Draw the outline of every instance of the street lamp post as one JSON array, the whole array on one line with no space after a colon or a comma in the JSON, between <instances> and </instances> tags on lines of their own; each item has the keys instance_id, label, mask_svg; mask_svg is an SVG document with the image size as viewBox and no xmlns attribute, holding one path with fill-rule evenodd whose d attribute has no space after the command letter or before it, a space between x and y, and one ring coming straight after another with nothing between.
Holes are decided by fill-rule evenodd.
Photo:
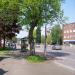
<instances>
[{"instance_id":1,"label":"street lamp post","mask_svg":"<svg viewBox=\"0 0 75 75\"><path fill-rule=\"evenodd\" d=\"M46 56L47 45L46 44L47 33L47 29L45 24L45 37L44 48L44 55Z\"/></svg>"}]
</instances>

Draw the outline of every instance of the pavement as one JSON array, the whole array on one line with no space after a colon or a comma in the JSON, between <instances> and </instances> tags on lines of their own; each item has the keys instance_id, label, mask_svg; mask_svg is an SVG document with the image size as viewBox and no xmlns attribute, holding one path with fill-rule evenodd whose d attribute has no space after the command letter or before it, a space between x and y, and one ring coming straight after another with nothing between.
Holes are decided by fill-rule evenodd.
<instances>
[{"instance_id":1,"label":"pavement","mask_svg":"<svg viewBox=\"0 0 75 75\"><path fill-rule=\"evenodd\" d=\"M48 61L41 63L29 63L24 59L19 59L15 58L17 59L13 58L7 58L3 60L0 62L0 68L1 72L0 70L0 75L75 75L75 71L67 69L63 67L61 67L61 66L56 64L52 61Z\"/></svg>"}]
</instances>

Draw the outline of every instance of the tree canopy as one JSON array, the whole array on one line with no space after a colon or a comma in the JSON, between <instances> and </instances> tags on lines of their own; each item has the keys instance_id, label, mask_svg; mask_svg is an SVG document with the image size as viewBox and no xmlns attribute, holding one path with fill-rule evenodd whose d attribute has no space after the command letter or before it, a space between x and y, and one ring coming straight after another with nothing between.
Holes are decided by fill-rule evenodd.
<instances>
[{"instance_id":1,"label":"tree canopy","mask_svg":"<svg viewBox=\"0 0 75 75\"><path fill-rule=\"evenodd\" d=\"M37 24L40 25L40 23L44 23L48 21L49 19L50 21L56 18L59 13L61 9L60 8L61 4L61 0L23 0L23 4L21 8L23 9L21 10L23 14L23 18L22 16L23 20L22 23L25 23L27 26L31 24L30 23L34 21L37 22L36 26Z\"/></svg>"},{"instance_id":2,"label":"tree canopy","mask_svg":"<svg viewBox=\"0 0 75 75\"><path fill-rule=\"evenodd\" d=\"M18 22L19 12L20 11L19 8L19 0L0 0L0 34L1 32L0 37L1 35L0 39L2 37L4 39L4 43L5 43L5 39L6 37L11 38L16 35L14 34L17 33L18 33L21 28L17 23Z\"/></svg>"}]
</instances>

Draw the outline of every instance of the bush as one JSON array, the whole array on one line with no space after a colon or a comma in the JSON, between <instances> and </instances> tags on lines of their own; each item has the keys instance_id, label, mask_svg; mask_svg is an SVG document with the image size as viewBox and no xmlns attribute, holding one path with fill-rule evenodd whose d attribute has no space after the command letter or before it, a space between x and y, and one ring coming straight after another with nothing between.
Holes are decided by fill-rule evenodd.
<instances>
[{"instance_id":1,"label":"bush","mask_svg":"<svg viewBox=\"0 0 75 75\"><path fill-rule=\"evenodd\" d=\"M26 59L30 62L42 62L46 59L44 57L37 55L30 55L32 56L28 56Z\"/></svg>"}]
</instances>

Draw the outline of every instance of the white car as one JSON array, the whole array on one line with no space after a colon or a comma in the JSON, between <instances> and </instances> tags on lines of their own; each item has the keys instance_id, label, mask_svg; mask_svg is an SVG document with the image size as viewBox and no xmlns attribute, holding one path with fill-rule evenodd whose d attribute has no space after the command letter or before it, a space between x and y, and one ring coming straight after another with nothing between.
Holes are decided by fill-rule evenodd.
<instances>
[{"instance_id":1,"label":"white car","mask_svg":"<svg viewBox=\"0 0 75 75\"><path fill-rule=\"evenodd\" d=\"M62 50L62 49L61 45L55 44L57 45L53 45L52 47L52 50Z\"/></svg>"}]
</instances>

